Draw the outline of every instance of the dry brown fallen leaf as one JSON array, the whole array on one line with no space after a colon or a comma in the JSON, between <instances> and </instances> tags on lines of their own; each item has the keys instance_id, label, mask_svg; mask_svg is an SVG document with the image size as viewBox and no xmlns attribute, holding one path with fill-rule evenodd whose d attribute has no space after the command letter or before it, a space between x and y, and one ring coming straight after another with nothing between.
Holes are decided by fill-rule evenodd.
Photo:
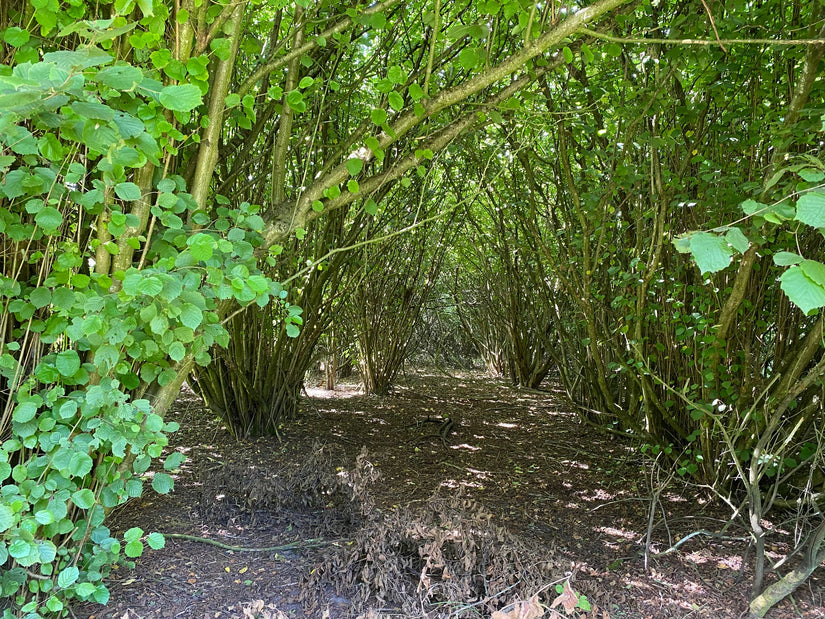
<instances>
[{"instance_id":1,"label":"dry brown fallen leaf","mask_svg":"<svg viewBox=\"0 0 825 619\"><path fill-rule=\"evenodd\" d=\"M577 606L579 600L577 596L570 586L569 581L565 581L563 591L551 604L551 608L555 608L557 605L562 604L565 610L568 615L572 614Z\"/></svg>"},{"instance_id":2,"label":"dry brown fallen leaf","mask_svg":"<svg viewBox=\"0 0 825 619\"><path fill-rule=\"evenodd\" d=\"M491 619L538 619L544 615L544 609L538 600L538 596L534 596L528 601L519 601L512 604L510 609L506 611L495 611L492 615Z\"/></svg>"}]
</instances>

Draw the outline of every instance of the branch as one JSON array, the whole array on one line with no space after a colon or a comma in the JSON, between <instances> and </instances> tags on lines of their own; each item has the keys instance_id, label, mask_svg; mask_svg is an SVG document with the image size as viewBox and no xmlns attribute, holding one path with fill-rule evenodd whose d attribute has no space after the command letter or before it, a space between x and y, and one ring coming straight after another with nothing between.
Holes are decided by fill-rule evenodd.
<instances>
[{"instance_id":1,"label":"branch","mask_svg":"<svg viewBox=\"0 0 825 619\"><path fill-rule=\"evenodd\" d=\"M657 44L683 46L707 46L732 45L757 45L800 46L821 45L825 44L825 39L820 38L812 39L766 39L762 38L734 39L672 39L629 37L625 38L595 31L585 28L576 31L580 34L612 42L627 44Z\"/></svg>"},{"instance_id":2,"label":"branch","mask_svg":"<svg viewBox=\"0 0 825 619\"><path fill-rule=\"evenodd\" d=\"M246 79L237 91L241 98L262 78L295 59L318 47L317 39L321 37L328 38L345 30L353 24L352 19L348 17L322 32L311 40L281 57L273 60L257 68L251 76ZM363 15L370 15L381 12L397 4L401 0L385 0L385 2L372 6L364 11Z\"/></svg>"},{"instance_id":3,"label":"branch","mask_svg":"<svg viewBox=\"0 0 825 619\"><path fill-rule=\"evenodd\" d=\"M443 91L429 100L421 100L423 110L419 109L417 113L410 109L399 114L388 131L379 136L380 148L386 149L415 127L439 112L468 99L475 94L515 73L533 59L577 32L585 24L597 18L601 15L628 2L630 0L601 0L577 12L555 27L499 64L479 74L465 83ZM343 183L350 177L344 161L306 190L297 200L286 201L274 206L273 211L276 215L268 224L264 236L266 248L286 237L295 227L302 224L300 213L309 214L313 200L321 199L325 190ZM353 151L350 156L359 158L366 162L372 158L371 152L366 148Z\"/></svg>"},{"instance_id":4,"label":"branch","mask_svg":"<svg viewBox=\"0 0 825 619\"><path fill-rule=\"evenodd\" d=\"M245 547L229 545L218 541L203 537L184 534L166 533L162 534L166 538L180 539L212 545L226 550L238 552L273 552L291 550L303 548L317 548L329 545L333 545L346 540L337 540L325 541L320 538L316 538L305 540L299 540L281 545L265 547Z\"/></svg>"}]
</instances>

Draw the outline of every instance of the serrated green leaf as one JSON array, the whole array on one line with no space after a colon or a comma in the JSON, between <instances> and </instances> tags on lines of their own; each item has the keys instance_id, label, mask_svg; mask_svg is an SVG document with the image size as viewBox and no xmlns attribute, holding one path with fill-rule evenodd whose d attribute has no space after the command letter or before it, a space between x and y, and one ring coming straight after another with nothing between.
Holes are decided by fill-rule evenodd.
<instances>
[{"instance_id":1,"label":"serrated green leaf","mask_svg":"<svg viewBox=\"0 0 825 619\"><path fill-rule=\"evenodd\" d=\"M103 69L96 74L94 79L116 90L125 91L131 90L143 81L144 77L143 73L139 68L129 65L116 65L118 66L108 67Z\"/></svg>"},{"instance_id":2,"label":"serrated green leaf","mask_svg":"<svg viewBox=\"0 0 825 619\"><path fill-rule=\"evenodd\" d=\"M0 504L0 532L3 532L11 528L14 524L14 513L10 507L6 505Z\"/></svg>"},{"instance_id":3,"label":"serrated green leaf","mask_svg":"<svg viewBox=\"0 0 825 619\"><path fill-rule=\"evenodd\" d=\"M737 252L744 254L750 246L750 242L741 230L736 227L732 227L726 232L725 239Z\"/></svg>"},{"instance_id":4,"label":"serrated green leaf","mask_svg":"<svg viewBox=\"0 0 825 619\"><path fill-rule=\"evenodd\" d=\"M174 482L171 476L165 473L157 472L152 479L152 486L155 491L160 494L168 494L174 487Z\"/></svg>"},{"instance_id":5,"label":"serrated green leaf","mask_svg":"<svg viewBox=\"0 0 825 619\"><path fill-rule=\"evenodd\" d=\"M142 542L138 540L127 543L124 549L124 553L127 557L132 558L136 558L141 556L144 550L144 546Z\"/></svg>"},{"instance_id":6,"label":"serrated green leaf","mask_svg":"<svg viewBox=\"0 0 825 619\"><path fill-rule=\"evenodd\" d=\"M375 108L370 112L370 116L371 120L374 124L379 126L384 124L387 120L387 114L385 110L379 108Z\"/></svg>"},{"instance_id":7,"label":"serrated green leaf","mask_svg":"<svg viewBox=\"0 0 825 619\"><path fill-rule=\"evenodd\" d=\"M198 328L203 321L203 311L191 303L183 303L181 307L181 312L178 318L182 324L194 330Z\"/></svg>"},{"instance_id":8,"label":"serrated green leaf","mask_svg":"<svg viewBox=\"0 0 825 619\"><path fill-rule=\"evenodd\" d=\"M56 355L55 366L60 374L65 377L71 377L75 375L80 368L81 363L78 353L74 350L69 349Z\"/></svg>"},{"instance_id":9,"label":"serrated green leaf","mask_svg":"<svg viewBox=\"0 0 825 619\"><path fill-rule=\"evenodd\" d=\"M825 193L816 191L807 193L800 197L797 203L795 219L799 221L815 228L820 228L825 227Z\"/></svg>"},{"instance_id":10,"label":"serrated green leaf","mask_svg":"<svg viewBox=\"0 0 825 619\"><path fill-rule=\"evenodd\" d=\"M116 185L114 189L116 195L119 198L126 201L133 201L141 199L141 192L139 186L132 182L123 182Z\"/></svg>"},{"instance_id":11,"label":"serrated green leaf","mask_svg":"<svg viewBox=\"0 0 825 619\"><path fill-rule=\"evenodd\" d=\"M137 527L132 527L123 534L123 538L125 542L130 542L138 540L143 536L144 532L141 528Z\"/></svg>"},{"instance_id":12,"label":"serrated green leaf","mask_svg":"<svg viewBox=\"0 0 825 619\"><path fill-rule=\"evenodd\" d=\"M51 303L51 291L47 288L39 287L29 293L29 301L38 309L45 307Z\"/></svg>"},{"instance_id":13,"label":"serrated green leaf","mask_svg":"<svg viewBox=\"0 0 825 619\"><path fill-rule=\"evenodd\" d=\"M467 47L462 50L459 54L458 60L461 67L466 70L470 70L476 67L479 61L479 55L475 49Z\"/></svg>"},{"instance_id":14,"label":"serrated green leaf","mask_svg":"<svg viewBox=\"0 0 825 619\"><path fill-rule=\"evenodd\" d=\"M803 271L800 266L792 266L780 276L780 287L786 294L791 302L795 304L803 313L807 314L811 311L821 307L825 307L825 289L810 279Z\"/></svg>"},{"instance_id":15,"label":"serrated green leaf","mask_svg":"<svg viewBox=\"0 0 825 619\"><path fill-rule=\"evenodd\" d=\"M789 266L798 264L804 259L796 253L791 252L781 251L774 254L773 259L774 263L778 266Z\"/></svg>"},{"instance_id":16,"label":"serrated green leaf","mask_svg":"<svg viewBox=\"0 0 825 619\"><path fill-rule=\"evenodd\" d=\"M76 582L79 576L79 568L71 566L62 570L58 576L57 583L59 587L64 589L69 587Z\"/></svg>"},{"instance_id":17,"label":"serrated green leaf","mask_svg":"<svg viewBox=\"0 0 825 619\"><path fill-rule=\"evenodd\" d=\"M425 95L423 89L417 83L413 83L408 87L408 92L410 96L415 102L419 102Z\"/></svg>"},{"instance_id":18,"label":"serrated green leaf","mask_svg":"<svg viewBox=\"0 0 825 619\"><path fill-rule=\"evenodd\" d=\"M75 588L75 592L80 599L85 599L92 595L96 591L96 587L94 584L87 582L82 582Z\"/></svg>"},{"instance_id":19,"label":"serrated green leaf","mask_svg":"<svg viewBox=\"0 0 825 619\"><path fill-rule=\"evenodd\" d=\"M298 326L291 323L286 325L286 332L287 336L291 338L297 338L300 334L300 330Z\"/></svg>"},{"instance_id":20,"label":"serrated green leaf","mask_svg":"<svg viewBox=\"0 0 825 619\"><path fill-rule=\"evenodd\" d=\"M75 492L71 495L71 499L74 504L81 509L90 509L95 503L95 497L93 492L89 489L83 489Z\"/></svg>"},{"instance_id":21,"label":"serrated green leaf","mask_svg":"<svg viewBox=\"0 0 825 619\"><path fill-rule=\"evenodd\" d=\"M163 465L165 470L170 471L179 468L184 461L186 460L186 456L180 452L174 451L166 458Z\"/></svg>"},{"instance_id":22,"label":"serrated green leaf","mask_svg":"<svg viewBox=\"0 0 825 619\"><path fill-rule=\"evenodd\" d=\"M35 416L38 410L38 406L32 402L24 402L17 405L14 410L13 416L13 420L19 423L26 423L32 420Z\"/></svg>"},{"instance_id":23,"label":"serrated green leaf","mask_svg":"<svg viewBox=\"0 0 825 619\"><path fill-rule=\"evenodd\" d=\"M825 288L825 265L819 262L812 260L803 260L800 265L800 267L805 275L815 283L824 288Z\"/></svg>"},{"instance_id":24,"label":"serrated green leaf","mask_svg":"<svg viewBox=\"0 0 825 619\"><path fill-rule=\"evenodd\" d=\"M356 158L351 158L346 161L346 167L348 172L350 176L354 176L361 172L363 168L364 164L363 160Z\"/></svg>"},{"instance_id":25,"label":"serrated green leaf","mask_svg":"<svg viewBox=\"0 0 825 619\"><path fill-rule=\"evenodd\" d=\"M160 93L159 98L161 104L169 110L181 112L187 112L197 107L202 104L202 95L199 87L192 84L185 84L181 85L173 85L164 87Z\"/></svg>"},{"instance_id":26,"label":"serrated green leaf","mask_svg":"<svg viewBox=\"0 0 825 619\"><path fill-rule=\"evenodd\" d=\"M187 241L192 257L196 260L208 261L213 255L215 242L211 236L203 233L198 233L191 237Z\"/></svg>"},{"instance_id":27,"label":"serrated green leaf","mask_svg":"<svg viewBox=\"0 0 825 619\"><path fill-rule=\"evenodd\" d=\"M396 91L393 91L388 94L388 101L390 106L393 110L400 111L404 106L404 101L402 96Z\"/></svg>"},{"instance_id":28,"label":"serrated green leaf","mask_svg":"<svg viewBox=\"0 0 825 619\"><path fill-rule=\"evenodd\" d=\"M757 212L760 214L768 209L767 205L764 204L751 199L748 199L741 203L740 207L741 207L745 215L752 215Z\"/></svg>"},{"instance_id":29,"label":"serrated green leaf","mask_svg":"<svg viewBox=\"0 0 825 619\"><path fill-rule=\"evenodd\" d=\"M87 453L74 453L71 458L69 465L69 471L73 477L84 477L91 471L93 464L92 458Z\"/></svg>"},{"instance_id":30,"label":"serrated green leaf","mask_svg":"<svg viewBox=\"0 0 825 619\"><path fill-rule=\"evenodd\" d=\"M161 549L165 547L165 538L160 532L154 532L149 534L146 541L150 547L155 550Z\"/></svg>"},{"instance_id":31,"label":"serrated green leaf","mask_svg":"<svg viewBox=\"0 0 825 619\"><path fill-rule=\"evenodd\" d=\"M45 206L35 215L35 223L49 233L57 230L63 224L63 214L57 209L50 206Z\"/></svg>"},{"instance_id":32,"label":"serrated green leaf","mask_svg":"<svg viewBox=\"0 0 825 619\"><path fill-rule=\"evenodd\" d=\"M163 283L160 278L150 275L141 278L137 285L137 293L150 297L154 297L161 293L163 289Z\"/></svg>"},{"instance_id":33,"label":"serrated green leaf","mask_svg":"<svg viewBox=\"0 0 825 619\"><path fill-rule=\"evenodd\" d=\"M703 232L698 232L691 237L690 244L690 251L697 265L702 273L715 273L725 268L730 264L732 256L732 252L725 239L714 234Z\"/></svg>"},{"instance_id":34,"label":"serrated green leaf","mask_svg":"<svg viewBox=\"0 0 825 619\"><path fill-rule=\"evenodd\" d=\"M173 361L177 362L183 359L186 355L186 350L183 344L178 341L174 341L169 347L169 356Z\"/></svg>"}]
</instances>

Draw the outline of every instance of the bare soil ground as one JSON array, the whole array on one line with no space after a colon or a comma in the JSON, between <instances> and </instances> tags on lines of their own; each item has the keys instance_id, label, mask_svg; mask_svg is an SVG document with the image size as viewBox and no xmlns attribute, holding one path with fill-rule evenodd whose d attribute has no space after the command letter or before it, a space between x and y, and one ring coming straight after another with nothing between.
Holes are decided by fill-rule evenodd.
<instances>
[{"instance_id":1,"label":"bare soil ground","mask_svg":"<svg viewBox=\"0 0 825 619\"><path fill-rule=\"evenodd\" d=\"M111 601L107 607L89 606L73 609L78 618L151 618L416 617L487 617L497 609L507 618L575 616L590 619L735 618L745 610L750 575L744 530L728 529L725 539L697 535L669 554L661 554L691 532L720 530L730 513L710 502L705 492L657 471L623 440L583 425L553 393L519 390L479 375L448 376L419 374L406 377L389 398L364 397L353 384L328 392L310 387L300 421L284 429L283 437L235 441L191 393L183 393L170 416L182 425L171 447L188 455L170 496L147 494L116 511L109 526L120 532L137 525L148 532L194 536L256 551L233 550L181 537L168 537L166 549L145 553L134 570L118 569L110 579ZM825 574L820 568L804 588L770 612L773 619L825 618ZM775 561L789 551L790 532L775 531L769 538L769 554ZM564 608L564 587L586 597L568 616ZM455 429L443 442L432 419L453 418ZM653 513L649 553L645 551L654 489L662 491ZM533 607L513 605L515 601L532 599Z\"/></svg>"}]
</instances>

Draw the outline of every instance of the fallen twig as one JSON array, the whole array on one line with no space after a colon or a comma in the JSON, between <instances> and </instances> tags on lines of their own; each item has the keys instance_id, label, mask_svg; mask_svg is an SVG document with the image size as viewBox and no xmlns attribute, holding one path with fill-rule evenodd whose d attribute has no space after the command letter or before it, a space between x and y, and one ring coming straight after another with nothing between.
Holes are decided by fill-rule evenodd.
<instances>
[{"instance_id":1,"label":"fallen twig","mask_svg":"<svg viewBox=\"0 0 825 619\"><path fill-rule=\"evenodd\" d=\"M303 548L315 548L333 545L346 540L332 540L328 541L316 538L305 540L299 540L281 545L265 547L247 547L235 546L227 544L208 538L185 534L171 533L163 533L165 538L179 539L212 545L226 550L240 552L273 552L291 550Z\"/></svg>"}]
</instances>

